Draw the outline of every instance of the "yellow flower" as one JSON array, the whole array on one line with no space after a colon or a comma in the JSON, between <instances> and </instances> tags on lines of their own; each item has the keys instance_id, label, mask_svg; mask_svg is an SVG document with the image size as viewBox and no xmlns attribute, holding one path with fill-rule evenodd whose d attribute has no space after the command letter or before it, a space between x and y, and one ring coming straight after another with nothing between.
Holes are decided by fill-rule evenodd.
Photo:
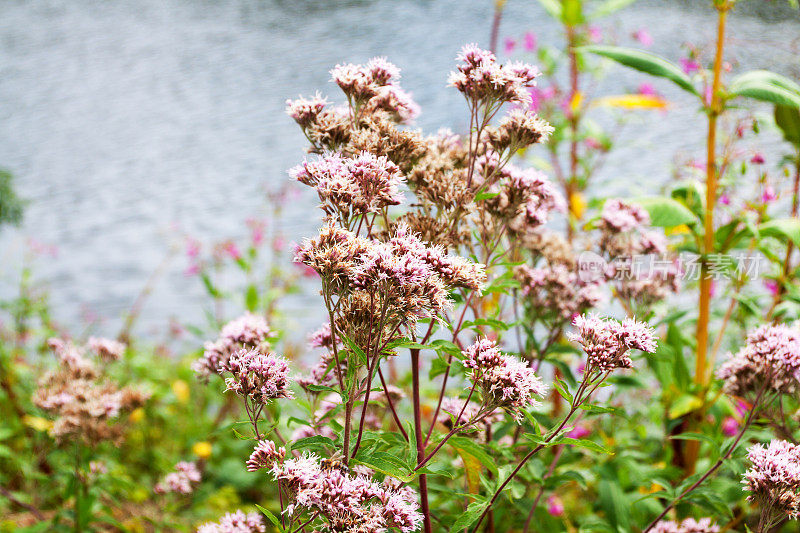
<instances>
[{"instance_id":1,"label":"yellow flower","mask_svg":"<svg viewBox=\"0 0 800 533\"><path fill-rule=\"evenodd\" d=\"M45 418L28 415L23 416L23 423L32 428L36 430L41 432L48 431L53 428L53 422Z\"/></svg>"},{"instance_id":2,"label":"yellow flower","mask_svg":"<svg viewBox=\"0 0 800 533\"><path fill-rule=\"evenodd\" d=\"M665 229L665 235L676 235L685 234L690 232L689 228L685 223L680 225Z\"/></svg>"},{"instance_id":3,"label":"yellow flower","mask_svg":"<svg viewBox=\"0 0 800 533\"><path fill-rule=\"evenodd\" d=\"M583 95L581 91L575 92L570 101L569 106L571 113L576 113L580 109L583 102Z\"/></svg>"},{"instance_id":4,"label":"yellow flower","mask_svg":"<svg viewBox=\"0 0 800 533\"><path fill-rule=\"evenodd\" d=\"M570 211L578 220L582 219L584 213L587 205L585 200L583 196L580 192L573 192L570 196L569 201L570 207Z\"/></svg>"},{"instance_id":5,"label":"yellow flower","mask_svg":"<svg viewBox=\"0 0 800 533\"><path fill-rule=\"evenodd\" d=\"M139 408L134 409L131 413L129 418L132 422L137 423L144 419L145 415L145 412L143 408L139 407Z\"/></svg>"},{"instance_id":6,"label":"yellow flower","mask_svg":"<svg viewBox=\"0 0 800 533\"><path fill-rule=\"evenodd\" d=\"M212 446L210 442L205 441L201 441L195 443L192 448L193 453L202 459L206 459L210 457L212 452Z\"/></svg>"},{"instance_id":7,"label":"yellow flower","mask_svg":"<svg viewBox=\"0 0 800 533\"><path fill-rule=\"evenodd\" d=\"M175 380L171 386L173 392L178 400L182 403L187 403L189 399L190 395L190 389L188 385L185 381L181 380Z\"/></svg>"}]
</instances>

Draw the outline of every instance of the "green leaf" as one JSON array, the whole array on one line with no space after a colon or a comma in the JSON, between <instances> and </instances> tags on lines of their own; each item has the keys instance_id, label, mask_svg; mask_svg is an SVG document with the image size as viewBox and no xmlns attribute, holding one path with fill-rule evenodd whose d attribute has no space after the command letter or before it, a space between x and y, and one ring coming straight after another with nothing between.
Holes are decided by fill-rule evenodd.
<instances>
[{"instance_id":1,"label":"green leaf","mask_svg":"<svg viewBox=\"0 0 800 533\"><path fill-rule=\"evenodd\" d=\"M777 126L781 129L785 140L800 149L800 111L796 108L791 106L775 105L774 115Z\"/></svg>"},{"instance_id":2,"label":"green leaf","mask_svg":"<svg viewBox=\"0 0 800 533\"><path fill-rule=\"evenodd\" d=\"M632 200L649 212L652 226L668 228L683 225L691 225L697 223L698 219L688 208L678 201L671 198L661 197L646 197Z\"/></svg>"},{"instance_id":3,"label":"green leaf","mask_svg":"<svg viewBox=\"0 0 800 533\"><path fill-rule=\"evenodd\" d=\"M701 399L696 396L689 394L682 394L670 407L668 414L669 419L677 419L697 409L702 406L703 402Z\"/></svg>"},{"instance_id":4,"label":"green leaf","mask_svg":"<svg viewBox=\"0 0 800 533\"><path fill-rule=\"evenodd\" d=\"M784 238L790 240L796 245L800 247L800 219L794 218L786 218L784 219L775 219L761 224L758 228L759 235L766 237L773 237Z\"/></svg>"},{"instance_id":5,"label":"green leaf","mask_svg":"<svg viewBox=\"0 0 800 533\"><path fill-rule=\"evenodd\" d=\"M562 14L562 8L560 0L538 0L539 2L551 17L561 22Z\"/></svg>"},{"instance_id":6,"label":"green leaf","mask_svg":"<svg viewBox=\"0 0 800 533\"><path fill-rule=\"evenodd\" d=\"M465 529L473 524L482 514L488 505L488 502L482 501L477 501L470 504L467 508L467 510L456 519L449 531L452 533L460 533Z\"/></svg>"},{"instance_id":7,"label":"green leaf","mask_svg":"<svg viewBox=\"0 0 800 533\"><path fill-rule=\"evenodd\" d=\"M593 441L586 439L576 439L568 437L564 437L558 440L560 444L567 444L597 452L610 455L614 455L614 452Z\"/></svg>"},{"instance_id":8,"label":"green leaf","mask_svg":"<svg viewBox=\"0 0 800 533\"><path fill-rule=\"evenodd\" d=\"M599 5L589 16L590 20L598 19L612 14L619 10L620 10L635 2L637 0L607 0Z\"/></svg>"},{"instance_id":9,"label":"green leaf","mask_svg":"<svg viewBox=\"0 0 800 533\"><path fill-rule=\"evenodd\" d=\"M610 59L622 65L645 73L654 76L668 79L686 91L699 97L700 95L688 76L675 64L659 56L646 52L634 49L613 46L599 45L579 47L579 51L591 53Z\"/></svg>"},{"instance_id":10,"label":"green leaf","mask_svg":"<svg viewBox=\"0 0 800 533\"><path fill-rule=\"evenodd\" d=\"M733 80L728 89L731 96L747 97L762 101L795 108L800 108L800 86L786 77L765 70L757 70L744 73Z\"/></svg>"},{"instance_id":11,"label":"green leaf","mask_svg":"<svg viewBox=\"0 0 800 533\"><path fill-rule=\"evenodd\" d=\"M356 463L363 464L380 472L398 479L407 483L411 481L415 476L411 473L407 465L398 456L385 452L371 452L363 454L359 453L354 460Z\"/></svg>"},{"instance_id":12,"label":"green leaf","mask_svg":"<svg viewBox=\"0 0 800 533\"><path fill-rule=\"evenodd\" d=\"M254 312L257 309L259 301L259 296L257 287L253 283L247 287L245 300L245 304L248 311Z\"/></svg>"},{"instance_id":13,"label":"green leaf","mask_svg":"<svg viewBox=\"0 0 800 533\"><path fill-rule=\"evenodd\" d=\"M334 441L328 437L320 435L315 435L299 439L291 444L292 451L303 448L324 449L325 446L331 447L335 447Z\"/></svg>"},{"instance_id":14,"label":"green leaf","mask_svg":"<svg viewBox=\"0 0 800 533\"><path fill-rule=\"evenodd\" d=\"M496 461L488 454L484 450L484 449L473 440L465 437L453 437L448 440L448 444L458 451L459 453L469 455L480 461L481 464L494 473L497 474L497 470Z\"/></svg>"},{"instance_id":15,"label":"green leaf","mask_svg":"<svg viewBox=\"0 0 800 533\"><path fill-rule=\"evenodd\" d=\"M280 531L284 531L280 521L273 513L258 504L254 504L259 511L266 516L269 521Z\"/></svg>"}]
</instances>

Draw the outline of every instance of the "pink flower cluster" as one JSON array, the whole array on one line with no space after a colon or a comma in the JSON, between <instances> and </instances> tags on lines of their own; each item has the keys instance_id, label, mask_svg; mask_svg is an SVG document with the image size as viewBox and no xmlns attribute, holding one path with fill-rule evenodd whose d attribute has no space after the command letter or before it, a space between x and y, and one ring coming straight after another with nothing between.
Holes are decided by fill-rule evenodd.
<instances>
[{"instance_id":1,"label":"pink flower cluster","mask_svg":"<svg viewBox=\"0 0 800 533\"><path fill-rule=\"evenodd\" d=\"M529 366L523 361L512 356L502 354L494 341L484 338L478 340L462 352L465 357L463 365L470 370L468 376L475 386L481 389L486 407L496 407L506 409L518 420L522 418L521 410L538 404L536 397L542 397L548 388Z\"/></svg>"},{"instance_id":2,"label":"pink flower cluster","mask_svg":"<svg viewBox=\"0 0 800 533\"><path fill-rule=\"evenodd\" d=\"M633 230L641 226L646 226L650 224L650 218L648 213L642 208L635 204L628 203L620 199L612 199L607 201L604 205L601 216L603 226L616 232L625 232Z\"/></svg>"},{"instance_id":3,"label":"pink flower cluster","mask_svg":"<svg viewBox=\"0 0 800 533\"><path fill-rule=\"evenodd\" d=\"M346 222L352 216L378 212L385 207L402 203L403 196L398 187L403 183L403 177L398 167L384 156L376 156L367 152L363 152L353 158L347 158L337 154L329 154L314 161L307 161L291 169L288 173L296 180L304 184L315 188L327 214L331 216L338 215Z\"/></svg>"},{"instance_id":4,"label":"pink flower cluster","mask_svg":"<svg viewBox=\"0 0 800 533\"><path fill-rule=\"evenodd\" d=\"M366 65L344 64L336 65L331 71L332 79L348 97L348 101L352 102L357 110L363 106L371 111L378 110L387 112L400 122L406 123L412 121L419 113L419 107L413 100L410 94L406 92L396 83L400 76L400 71L396 66L385 59L378 57L370 60Z\"/></svg>"},{"instance_id":5,"label":"pink flower cluster","mask_svg":"<svg viewBox=\"0 0 800 533\"><path fill-rule=\"evenodd\" d=\"M587 374L596 371L603 374L616 368L632 368L632 361L628 353L632 349L637 349L649 353L655 352L657 346L653 329L646 324L638 322L634 319L628 318L620 322L591 315L579 315L573 319L573 325L577 329L577 333L568 333L568 338L573 342L580 344L588 358L586 369Z\"/></svg>"},{"instance_id":6,"label":"pink flower cluster","mask_svg":"<svg viewBox=\"0 0 800 533\"><path fill-rule=\"evenodd\" d=\"M54 337L47 340L48 347L53 350L63 368L76 376L93 377L96 375L96 370L94 365L91 360L85 357L85 351L71 342L58 338Z\"/></svg>"},{"instance_id":7,"label":"pink flower cluster","mask_svg":"<svg viewBox=\"0 0 800 533\"><path fill-rule=\"evenodd\" d=\"M482 183L490 184L489 192L498 193L487 201L488 209L499 218L508 220L511 228L519 232L531 230L546 223L552 211L564 212L566 208L565 200L552 182L540 171L533 169L522 169L510 164L501 165L498 155L493 151L477 159L477 167Z\"/></svg>"},{"instance_id":8,"label":"pink flower cluster","mask_svg":"<svg viewBox=\"0 0 800 533\"><path fill-rule=\"evenodd\" d=\"M755 502L771 513L780 517L787 516L792 519L797 519L800 514L800 446L791 443L783 440L773 440L767 447L757 444L748 449L748 458L753 465L745 472L743 482L745 490L749 492L748 500Z\"/></svg>"},{"instance_id":9,"label":"pink flower cluster","mask_svg":"<svg viewBox=\"0 0 800 533\"><path fill-rule=\"evenodd\" d=\"M526 105L530 103L531 99L528 88L535 85L535 78L541 74L536 68L530 65L517 62L512 62L504 65L498 64L495 55L491 52L480 48L474 44L465 45L456 59L463 63L457 67L457 71L451 73L449 79L449 85L453 86L464 94L468 100L481 103L488 106L505 102L518 102Z\"/></svg>"},{"instance_id":10,"label":"pink flower cluster","mask_svg":"<svg viewBox=\"0 0 800 533\"><path fill-rule=\"evenodd\" d=\"M275 464L284 461L286 454L286 450L282 447L276 447L274 441L260 440L246 463L248 471L253 472L263 468L271 469Z\"/></svg>"},{"instance_id":11,"label":"pink flower cluster","mask_svg":"<svg viewBox=\"0 0 800 533\"><path fill-rule=\"evenodd\" d=\"M197 529L197 533L265 533L266 531L262 516L258 512L246 513L240 510L238 510L233 513L229 513L223 516L218 523L207 523L202 525Z\"/></svg>"},{"instance_id":12,"label":"pink flower cluster","mask_svg":"<svg viewBox=\"0 0 800 533\"><path fill-rule=\"evenodd\" d=\"M290 99L286 101L286 112L292 118L303 128L310 126L316 119L328 103L326 98L322 97L318 92L312 98L305 98L301 97L294 100Z\"/></svg>"},{"instance_id":13,"label":"pink flower cluster","mask_svg":"<svg viewBox=\"0 0 800 533\"><path fill-rule=\"evenodd\" d=\"M651 531L654 533L718 533L720 530L719 526L715 525L710 518L703 518L698 521L693 518L688 518L679 523L674 521L661 521L655 525Z\"/></svg>"},{"instance_id":14,"label":"pink flower cluster","mask_svg":"<svg viewBox=\"0 0 800 533\"><path fill-rule=\"evenodd\" d=\"M725 382L725 391L732 395L743 396L758 392L764 385L775 392L790 393L800 390L800 330L784 325L764 325L748 335L745 346L723 364L716 375Z\"/></svg>"},{"instance_id":15,"label":"pink flower cluster","mask_svg":"<svg viewBox=\"0 0 800 533\"><path fill-rule=\"evenodd\" d=\"M269 468L274 479L279 482L289 495L290 503L285 510L290 516L306 512L318 514L331 531L358 533L365 531L381 532L393 527L405 533L419 530L423 516L419 513L416 493L408 487L400 488L390 477L380 483L369 477L369 470L360 468L351 470L337 461L329 459L322 460L316 455L307 453L299 457L284 460L285 451L263 441L258 444L248 464L248 469Z\"/></svg>"},{"instance_id":16,"label":"pink flower cluster","mask_svg":"<svg viewBox=\"0 0 800 533\"><path fill-rule=\"evenodd\" d=\"M154 491L158 494L172 493L185 494L189 494L193 492L196 486L201 480L201 474L194 462L187 462L183 461L176 464L175 471L168 474L155 486Z\"/></svg>"},{"instance_id":17,"label":"pink flower cluster","mask_svg":"<svg viewBox=\"0 0 800 533\"><path fill-rule=\"evenodd\" d=\"M219 374L221 366L232 354L243 348L268 347L267 341L273 335L264 317L253 314L249 312L228 323L222 328L219 338L214 342L206 342L203 356L192 363L192 368L201 379L206 379L212 374Z\"/></svg>"},{"instance_id":18,"label":"pink flower cluster","mask_svg":"<svg viewBox=\"0 0 800 533\"><path fill-rule=\"evenodd\" d=\"M533 269L527 265L519 265L515 270L515 277L520 283L523 294L530 299L530 305L538 314L554 309L561 320L568 320L577 314L582 313L594 307L602 301L604 296L600 288L600 280L584 280L574 269L562 264L554 264Z\"/></svg>"},{"instance_id":19,"label":"pink flower cluster","mask_svg":"<svg viewBox=\"0 0 800 533\"><path fill-rule=\"evenodd\" d=\"M120 342L105 338L95 337L89 337L87 344L88 348L95 353L102 359L106 361L118 360L124 355L126 347L125 343Z\"/></svg>"},{"instance_id":20,"label":"pink flower cluster","mask_svg":"<svg viewBox=\"0 0 800 533\"><path fill-rule=\"evenodd\" d=\"M290 389L289 366L287 359L272 353L262 353L256 350L241 349L220 364L220 374L231 374L225 380L227 386L226 391L232 391L241 396L250 398L258 404L265 404L274 399L283 398L293 398L293 394Z\"/></svg>"}]
</instances>

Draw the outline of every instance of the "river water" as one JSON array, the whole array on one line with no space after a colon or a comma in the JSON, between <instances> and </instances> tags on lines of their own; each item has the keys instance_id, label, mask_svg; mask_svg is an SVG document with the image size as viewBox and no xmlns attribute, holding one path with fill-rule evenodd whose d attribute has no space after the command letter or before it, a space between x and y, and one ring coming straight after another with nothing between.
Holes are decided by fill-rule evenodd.
<instances>
[{"instance_id":1,"label":"river water","mask_svg":"<svg viewBox=\"0 0 800 533\"><path fill-rule=\"evenodd\" d=\"M429 132L446 125L457 131L465 128L464 100L445 83L459 47L468 41L487 45L492 0L206 0L4 0L0 6L0 165L14 172L20 194L30 201L22 228L0 233L0 296L12 293L29 239L58 247L54 256L46 254L34 261L36 276L48 284L56 318L78 333L89 316L103 317L94 331L114 335L124 314L180 234L190 234L204 242L247 235L245 218L268 215L263 192L287 179L285 170L303 158L304 138L283 111L285 98L320 90L336 97L327 70L336 63L386 55L403 69L403 83L424 110L417 124ZM630 192L653 191L669 177L675 153L699 150L704 131L694 106L665 83L656 85L675 104L668 115L650 114L628 126L597 184ZM731 50L736 69L768 68L797 78L800 17L779 2L743 1L730 20ZM649 50L674 58L685 56L684 42L708 45L714 33L714 15L703 1L643 0L599 25L623 44L632 44L631 33L646 27L655 41ZM185 275L186 259L176 256L156 285L144 308L138 331L147 336L161 335L171 317L198 324L208 304L198 279ZM525 31L535 31L540 43L557 42L558 30L535 1L509 0L500 35L520 38ZM289 242L314 233L318 219L313 196L308 191L287 206L283 229ZM635 88L644 77L617 69L598 90L612 95ZM305 295L289 298L285 308L301 329L310 327L305 309L315 301L311 285Z\"/></svg>"}]
</instances>

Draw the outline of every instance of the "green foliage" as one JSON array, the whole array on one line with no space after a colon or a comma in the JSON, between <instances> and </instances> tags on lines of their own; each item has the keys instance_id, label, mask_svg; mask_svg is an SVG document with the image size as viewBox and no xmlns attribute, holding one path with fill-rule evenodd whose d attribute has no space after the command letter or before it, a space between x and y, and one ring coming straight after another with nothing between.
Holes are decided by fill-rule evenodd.
<instances>
[{"instance_id":1,"label":"green foliage","mask_svg":"<svg viewBox=\"0 0 800 533\"><path fill-rule=\"evenodd\" d=\"M22 221L24 202L17 195L13 186L13 177L10 172L0 169L0 227L4 224L18 225Z\"/></svg>"}]
</instances>

